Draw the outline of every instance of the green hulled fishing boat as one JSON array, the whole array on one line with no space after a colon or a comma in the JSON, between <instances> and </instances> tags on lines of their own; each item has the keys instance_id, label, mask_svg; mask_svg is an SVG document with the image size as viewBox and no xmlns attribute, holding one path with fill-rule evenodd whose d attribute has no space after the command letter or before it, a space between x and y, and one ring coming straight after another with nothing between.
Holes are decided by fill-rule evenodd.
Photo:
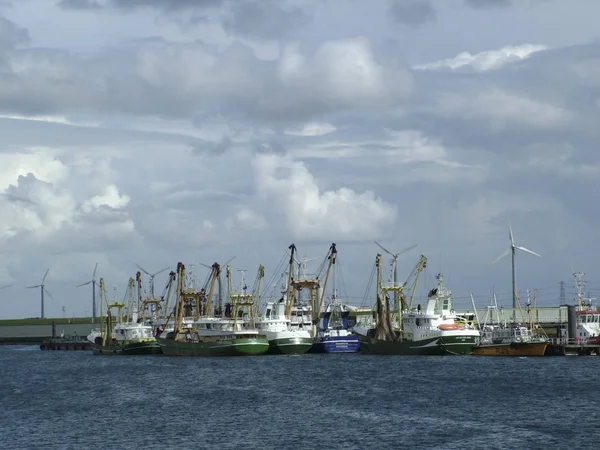
<instances>
[{"instance_id":1,"label":"green hulled fishing boat","mask_svg":"<svg viewBox=\"0 0 600 450\"><path fill-rule=\"evenodd\" d=\"M134 278L129 279L129 300L127 318L123 317L122 311L125 305L115 300L107 305L107 316L99 336L90 335L91 347L94 353L100 355L150 355L162 354L162 349L153 334L153 326L144 324L144 315L138 320L139 302L137 307L132 313L132 298ZM104 305L104 278L100 278L101 299ZM112 310L117 309L117 314L113 317Z\"/></svg>"},{"instance_id":2,"label":"green hulled fishing boat","mask_svg":"<svg viewBox=\"0 0 600 450\"><path fill-rule=\"evenodd\" d=\"M174 312L173 330L165 330L164 336L158 336L157 340L164 354L171 356L245 356L266 354L269 349L269 340L254 327L253 295L244 293L234 295L228 288L228 299L223 312L220 303L213 310L212 301L215 284L220 278L220 266L216 262L212 267L212 272L206 286L198 291L192 285L185 287L185 266L178 262L177 275L177 299ZM227 266L228 287L230 285L230 267Z\"/></svg>"},{"instance_id":3,"label":"green hulled fishing boat","mask_svg":"<svg viewBox=\"0 0 600 450\"><path fill-rule=\"evenodd\" d=\"M442 274L437 275L438 286L429 291L425 308L421 309L420 305L416 308L412 307L414 295L420 272L426 265L426 258L423 254L410 276L414 279L409 306L407 308L403 290L408 283L398 283L394 281L387 283L380 283L380 253L376 257L377 281L376 325L372 326L358 325L353 328L359 340L361 351L365 353L395 355L461 355L472 354L480 339L480 332L455 314L452 305L452 292L444 286ZM395 291L397 298L396 307L393 315L390 309L388 291Z\"/></svg>"}]
</instances>

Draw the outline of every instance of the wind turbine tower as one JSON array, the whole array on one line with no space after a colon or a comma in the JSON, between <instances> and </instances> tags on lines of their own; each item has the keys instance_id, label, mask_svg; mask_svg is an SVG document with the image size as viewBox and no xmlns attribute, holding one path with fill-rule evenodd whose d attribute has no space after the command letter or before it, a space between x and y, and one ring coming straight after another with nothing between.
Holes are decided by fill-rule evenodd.
<instances>
[{"instance_id":1,"label":"wind turbine tower","mask_svg":"<svg viewBox=\"0 0 600 450\"><path fill-rule=\"evenodd\" d=\"M515 260L516 249L531 254L535 256L542 257L541 255L535 252L524 247L515 245L512 229L510 222L509 223L509 233L510 247L495 260L491 263L493 264L511 253L512 275L512 297L513 319L513 324L516 320L516 298L517 296L516 291Z\"/></svg>"},{"instance_id":2,"label":"wind turbine tower","mask_svg":"<svg viewBox=\"0 0 600 450\"><path fill-rule=\"evenodd\" d=\"M93 272L93 274L92 279L89 281L76 286L77 287L81 287L90 284L92 284L92 323L95 323L96 317L96 285L97 285L95 277L98 265L97 261Z\"/></svg>"},{"instance_id":3,"label":"wind turbine tower","mask_svg":"<svg viewBox=\"0 0 600 450\"><path fill-rule=\"evenodd\" d=\"M45 285L45 281L49 271L49 269L48 268L42 280L41 284L32 286L25 287L28 289L35 288L40 288L41 296L41 319L45 318L44 309L44 297L45 291L52 299L52 295L46 290Z\"/></svg>"}]
</instances>

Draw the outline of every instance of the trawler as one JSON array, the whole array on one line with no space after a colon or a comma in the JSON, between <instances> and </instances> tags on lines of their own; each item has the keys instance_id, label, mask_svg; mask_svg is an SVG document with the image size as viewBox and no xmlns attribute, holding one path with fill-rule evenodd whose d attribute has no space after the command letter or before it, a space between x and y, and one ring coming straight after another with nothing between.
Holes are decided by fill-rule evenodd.
<instances>
[{"instance_id":1,"label":"trawler","mask_svg":"<svg viewBox=\"0 0 600 450\"><path fill-rule=\"evenodd\" d=\"M256 321L256 325L259 331L265 334L269 342L269 353L278 354L302 354L307 352L313 347L313 341L310 331L310 320L308 327L292 326L292 320L285 315L285 295L277 302L267 302L264 314Z\"/></svg>"},{"instance_id":2,"label":"trawler","mask_svg":"<svg viewBox=\"0 0 600 450\"><path fill-rule=\"evenodd\" d=\"M144 323L143 316L138 318L139 305L132 311L132 298L134 279L130 277L129 290L129 299L126 318L123 317L123 313L124 303L114 300L107 304L107 314L101 336L90 335L95 339L92 343L92 347L94 354L105 355L129 355L162 354L161 349L153 334L153 327ZM104 279L100 278L101 302L104 305ZM117 309L117 314L113 317L112 310ZM112 324L116 317L116 323Z\"/></svg>"},{"instance_id":3,"label":"trawler","mask_svg":"<svg viewBox=\"0 0 600 450\"><path fill-rule=\"evenodd\" d=\"M359 342L357 336L349 329L348 320L349 310L338 301L337 293L334 289L331 302L323 314L322 312L313 347L312 353L353 353L359 351Z\"/></svg>"},{"instance_id":4,"label":"trawler","mask_svg":"<svg viewBox=\"0 0 600 450\"><path fill-rule=\"evenodd\" d=\"M486 315L482 327L482 336L480 341L474 349L473 354L481 356L544 356L548 345L548 339L534 332L535 328L533 323L529 323L529 327L517 323L507 324L499 314L495 294L492 297L493 304L487 307ZM531 319L531 312L528 307L528 314ZM518 297L515 302L519 305ZM488 319L492 320L488 325ZM524 316L522 321L526 322Z\"/></svg>"},{"instance_id":5,"label":"trawler","mask_svg":"<svg viewBox=\"0 0 600 450\"><path fill-rule=\"evenodd\" d=\"M266 337L253 326L253 302L246 296L230 297L223 311L213 311L212 300L215 283L220 275L220 267L217 263L213 264L208 295L205 288L198 291L193 288L187 290L185 279L185 267L183 263L178 263L177 270L177 297L174 313L174 325L172 331L165 330L157 339L162 349L164 354L172 356L240 356L265 354L269 349L269 343ZM227 265L228 280L230 277L230 269Z\"/></svg>"},{"instance_id":6,"label":"trawler","mask_svg":"<svg viewBox=\"0 0 600 450\"><path fill-rule=\"evenodd\" d=\"M353 330L358 336L361 352L377 354L415 355L456 355L471 354L480 338L480 332L461 320L453 309L451 292L443 283L443 275L437 274L437 286L429 291L425 308L412 308L414 296L420 273L426 266L427 258L422 254L409 279L414 276L411 298L409 308L405 307L404 289L408 282L402 283L392 282L382 286L380 264L381 254L377 254L376 261L377 284L376 321L375 327L356 325ZM397 302L394 315L390 312L388 291L397 292Z\"/></svg>"},{"instance_id":7,"label":"trawler","mask_svg":"<svg viewBox=\"0 0 600 450\"><path fill-rule=\"evenodd\" d=\"M353 353L359 351L359 342L357 337L349 328L348 323L349 309L344 305L340 303L336 288L337 266L333 265L334 268L332 280L333 284L333 291L329 304L325 310L321 315L316 334L312 351L314 353Z\"/></svg>"},{"instance_id":8,"label":"trawler","mask_svg":"<svg viewBox=\"0 0 600 450\"><path fill-rule=\"evenodd\" d=\"M583 280L584 272L576 272L573 274L576 279L576 297L577 303L575 306L575 317L576 319L574 332L576 336L569 336L568 328L561 328L559 331L559 337L563 339L569 338L581 343L594 344L600 344L600 312L592 304L594 298L584 297L584 293L586 285Z\"/></svg>"}]
</instances>

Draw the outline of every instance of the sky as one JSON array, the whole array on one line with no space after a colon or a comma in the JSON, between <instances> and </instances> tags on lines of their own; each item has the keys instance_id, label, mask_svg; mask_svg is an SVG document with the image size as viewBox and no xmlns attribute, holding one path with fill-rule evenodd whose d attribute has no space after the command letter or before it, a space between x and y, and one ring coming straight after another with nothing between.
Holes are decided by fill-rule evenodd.
<instances>
[{"instance_id":1,"label":"sky","mask_svg":"<svg viewBox=\"0 0 600 450\"><path fill-rule=\"evenodd\" d=\"M600 208L595 194L600 187L600 48L596 20L600 13L600 1L588 0L172 0L0 0L0 286L13 285L0 291L0 318L39 317L41 291L24 287L39 284L47 269L46 317L91 315L91 286L74 287L90 280L98 262L97 278L105 277L108 298L125 296L128 279L141 267L151 273L184 262L202 285L209 271L204 265L231 260L233 286L239 284L241 269L252 286L259 264L265 265L264 295L276 290L288 246L294 242L299 258L316 258L306 263L308 273L315 273L332 243L337 245L336 286L347 303L372 305L375 287L367 290L378 249L375 240L394 253L418 244L398 258L398 280L406 280L423 253L429 260L416 292L418 299L434 286L436 273L442 272L459 308L469 307L471 292L479 305L487 305L492 288L502 306L511 305L511 258L491 263L509 247L509 221L517 244L541 254L542 258L516 251L517 289L522 300L536 289L538 305L559 305L559 281L565 281L566 300L573 299L574 271L584 271L592 297L600 282L598 270ZM159 295L167 283L168 271L156 276L155 289ZM389 256L383 256L384 280L390 276Z\"/></svg>"}]
</instances>

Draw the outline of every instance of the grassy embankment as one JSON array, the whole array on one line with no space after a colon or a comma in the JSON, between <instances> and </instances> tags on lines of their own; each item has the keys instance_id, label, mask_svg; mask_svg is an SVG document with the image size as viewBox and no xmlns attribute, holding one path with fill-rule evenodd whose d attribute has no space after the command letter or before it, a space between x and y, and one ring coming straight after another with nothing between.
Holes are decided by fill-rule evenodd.
<instances>
[{"instance_id":1,"label":"grassy embankment","mask_svg":"<svg viewBox=\"0 0 600 450\"><path fill-rule=\"evenodd\" d=\"M57 325L80 324L92 324L92 317L81 317L79 318L43 318L45 319L37 318L13 319L0 319L0 326L17 326L40 325L51 325L53 322ZM100 318L96 318L95 324L100 324Z\"/></svg>"}]
</instances>

